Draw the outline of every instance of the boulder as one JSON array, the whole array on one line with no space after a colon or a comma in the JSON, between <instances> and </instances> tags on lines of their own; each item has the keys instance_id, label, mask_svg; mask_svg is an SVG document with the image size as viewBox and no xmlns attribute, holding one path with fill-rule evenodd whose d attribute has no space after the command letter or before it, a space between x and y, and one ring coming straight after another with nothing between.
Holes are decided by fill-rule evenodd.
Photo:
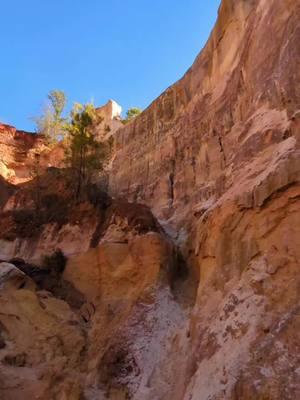
<instances>
[{"instance_id":1,"label":"boulder","mask_svg":"<svg viewBox=\"0 0 300 400\"><path fill-rule=\"evenodd\" d=\"M16 289L31 288L35 288L34 282L26 275L22 271L12 264L4 262L0 263L0 290L11 288Z\"/></svg>"}]
</instances>

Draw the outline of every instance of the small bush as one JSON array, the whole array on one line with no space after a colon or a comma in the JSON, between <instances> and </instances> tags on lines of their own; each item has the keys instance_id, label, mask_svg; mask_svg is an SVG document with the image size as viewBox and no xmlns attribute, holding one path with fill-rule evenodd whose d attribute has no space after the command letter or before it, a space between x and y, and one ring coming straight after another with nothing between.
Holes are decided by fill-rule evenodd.
<instances>
[{"instance_id":1,"label":"small bush","mask_svg":"<svg viewBox=\"0 0 300 400\"><path fill-rule=\"evenodd\" d=\"M25 209L13 210L11 213L15 224L14 229L14 233L16 237L35 237L39 235L43 227L44 224L55 223L60 227L66 223L67 221L69 209L69 204L62 198L54 194L48 194L50 195L43 196L40 201L40 209Z\"/></svg>"},{"instance_id":2,"label":"small bush","mask_svg":"<svg viewBox=\"0 0 300 400\"><path fill-rule=\"evenodd\" d=\"M44 256L43 263L43 268L44 268L50 272L50 274L58 276L62 274L64 271L66 264L67 259L63 253L60 249L59 249L54 252L54 253L50 255Z\"/></svg>"},{"instance_id":3,"label":"small bush","mask_svg":"<svg viewBox=\"0 0 300 400\"><path fill-rule=\"evenodd\" d=\"M22 209L19 210L14 210L12 213L15 225L14 230L14 236L23 238L27 237L33 237L39 233L41 229L43 222L42 216L34 210L30 209L26 210Z\"/></svg>"},{"instance_id":4,"label":"small bush","mask_svg":"<svg viewBox=\"0 0 300 400\"><path fill-rule=\"evenodd\" d=\"M42 210L41 211L43 218L43 223L56 223L60 226L64 225L67 221L67 218L69 210L69 205L67 201L62 197L53 193L51 193L46 195L41 198L41 206Z\"/></svg>"},{"instance_id":5,"label":"small bush","mask_svg":"<svg viewBox=\"0 0 300 400\"><path fill-rule=\"evenodd\" d=\"M87 198L90 203L95 207L97 207L103 210L107 209L111 204L111 199L109 195L97 185L95 184L91 184L87 186L86 191Z\"/></svg>"},{"instance_id":6,"label":"small bush","mask_svg":"<svg viewBox=\"0 0 300 400\"><path fill-rule=\"evenodd\" d=\"M140 108L134 107L129 109L126 114L126 118L121 121L123 122L121 123L126 124L135 118L142 113L142 110Z\"/></svg>"}]
</instances>

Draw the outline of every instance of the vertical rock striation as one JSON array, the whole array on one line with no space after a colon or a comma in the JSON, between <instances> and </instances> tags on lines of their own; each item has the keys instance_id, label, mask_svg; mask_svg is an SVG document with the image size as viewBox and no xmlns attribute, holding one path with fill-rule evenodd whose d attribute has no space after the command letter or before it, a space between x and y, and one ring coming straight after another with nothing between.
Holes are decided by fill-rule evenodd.
<instances>
[{"instance_id":1,"label":"vertical rock striation","mask_svg":"<svg viewBox=\"0 0 300 400\"><path fill-rule=\"evenodd\" d=\"M181 80L169 88L129 125L119 130L116 136L117 152L110 181L110 187L113 194L122 194L151 206L157 216L175 226L177 230L193 221L194 214L215 204L225 194L233 197L237 195L248 197L257 185L267 185L270 192L298 178L299 167L296 163L298 147L297 113L300 106L300 51L299 2L269 0L233 1L227 0L221 4L216 25L205 47L189 70ZM273 183L267 182L266 165L272 167ZM285 177L281 176L284 170L288 171Z\"/></svg>"},{"instance_id":2,"label":"vertical rock striation","mask_svg":"<svg viewBox=\"0 0 300 400\"><path fill-rule=\"evenodd\" d=\"M32 218L16 218L22 202L27 205L29 183L17 188L7 182L17 183L29 179L30 155L37 145L36 138L22 136L21 145L16 145L19 134L9 128L0 126L0 176L0 206L4 207L0 222L0 259L17 263L40 260L44 254L60 247L69 258L63 274L47 279L49 271L24 263L22 272L11 264L0 262L0 395L7 400L28 398L64 400L129 400L292 400L300 398L299 370L300 206L300 0L222 0L216 25L207 44L191 68L181 80L169 88L138 117L115 133L116 152L110 175L110 190L114 198L102 207L87 203L64 208L68 202L56 173L43 183L46 188L55 186L58 215L54 214L36 227L34 239L29 229ZM114 118L114 103L109 104L98 111L113 119L112 132L99 125L99 136L112 133L121 122ZM180 254L170 241L170 235L182 249ZM145 206L117 199L122 195ZM36 277L42 274L47 285L41 285ZM190 273L188 278L181 272L188 266ZM20 154L24 142L28 152ZM162 224L157 223L147 205Z\"/></svg>"},{"instance_id":3,"label":"vertical rock striation","mask_svg":"<svg viewBox=\"0 0 300 400\"><path fill-rule=\"evenodd\" d=\"M299 314L300 182L300 1L222 0L217 23L206 45L191 68L179 82L169 88L131 123L116 133L117 151L110 179L110 192L148 205L181 247L195 279L199 281L196 300L186 332L180 331L172 343L169 355L153 372L152 386L146 399L183 400L293 399L300 396L299 375ZM166 382L170 384L164 393Z\"/></svg>"}]
</instances>

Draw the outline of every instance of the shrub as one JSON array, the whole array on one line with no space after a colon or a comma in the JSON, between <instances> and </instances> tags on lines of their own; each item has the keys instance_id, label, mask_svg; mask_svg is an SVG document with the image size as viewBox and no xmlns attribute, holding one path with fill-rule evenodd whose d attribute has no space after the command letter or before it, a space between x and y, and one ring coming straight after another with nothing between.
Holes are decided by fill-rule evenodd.
<instances>
[{"instance_id":1,"label":"shrub","mask_svg":"<svg viewBox=\"0 0 300 400\"><path fill-rule=\"evenodd\" d=\"M136 108L131 108L127 111L126 116L127 114L127 120L130 120L136 117L140 114L141 114L142 110L140 108L134 107Z\"/></svg>"},{"instance_id":2,"label":"shrub","mask_svg":"<svg viewBox=\"0 0 300 400\"><path fill-rule=\"evenodd\" d=\"M66 96L63 91L57 90L52 90L48 95L48 101L43 111L42 115L33 119L36 125L36 132L44 136L49 144L57 142L59 140L63 139L64 133L64 127L65 119L62 115L66 104Z\"/></svg>"},{"instance_id":3,"label":"shrub","mask_svg":"<svg viewBox=\"0 0 300 400\"><path fill-rule=\"evenodd\" d=\"M41 198L41 205L42 209L41 210L43 223L57 223L60 227L67 222L68 215L69 209L69 205L66 199L54 193L49 193Z\"/></svg>"},{"instance_id":4,"label":"shrub","mask_svg":"<svg viewBox=\"0 0 300 400\"><path fill-rule=\"evenodd\" d=\"M67 259L63 253L60 249L59 249L54 252L54 253L50 255L44 256L43 263L42 262L43 268L44 268L49 271L51 275L59 276L63 273L66 265Z\"/></svg>"},{"instance_id":5,"label":"shrub","mask_svg":"<svg viewBox=\"0 0 300 400\"><path fill-rule=\"evenodd\" d=\"M94 184L91 184L87 186L86 191L87 198L88 200L93 206L103 210L107 209L111 204L111 199L107 192L101 189L98 185Z\"/></svg>"},{"instance_id":6,"label":"shrub","mask_svg":"<svg viewBox=\"0 0 300 400\"><path fill-rule=\"evenodd\" d=\"M19 237L23 238L28 237L33 237L39 233L42 225L43 225L43 219L41 215L34 210L30 209L20 209L18 210L13 210L12 215L14 222L14 229L15 237Z\"/></svg>"},{"instance_id":7,"label":"shrub","mask_svg":"<svg viewBox=\"0 0 300 400\"><path fill-rule=\"evenodd\" d=\"M142 110L140 108L135 107L130 109L129 108L126 114L126 118L122 120L123 124L126 124L135 118L139 115L141 114Z\"/></svg>"}]
</instances>

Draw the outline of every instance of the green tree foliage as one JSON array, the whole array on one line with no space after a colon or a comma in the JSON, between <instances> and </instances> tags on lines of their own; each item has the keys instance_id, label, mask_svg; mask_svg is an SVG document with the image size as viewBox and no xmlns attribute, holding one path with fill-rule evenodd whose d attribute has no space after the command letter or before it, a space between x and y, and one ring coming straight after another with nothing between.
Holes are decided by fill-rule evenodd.
<instances>
[{"instance_id":1,"label":"green tree foliage","mask_svg":"<svg viewBox=\"0 0 300 400\"><path fill-rule=\"evenodd\" d=\"M111 141L105 142L99 142L96 138L93 126L101 122L102 118L98 116L95 107L91 104L82 105L80 104L75 104L71 113L71 117L70 122L66 124L65 128L68 133L66 141L67 149L66 155L67 161L70 167L76 200L80 200L84 190L91 181L94 175L102 171L109 158L111 151Z\"/></svg>"},{"instance_id":2,"label":"green tree foliage","mask_svg":"<svg viewBox=\"0 0 300 400\"><path fill-rule=\"evenodd\" d=\"M141 114L142 110L139 108L133 107L135 108L130 108L126 113L126 117L123 121L124 124L128 123L130 121L136 117L140 114Z\"/></svg>"},{"instance_id":3,"label":"green tree foliage","mask_svg":"<svg viewBox=\"0 0 300 400\"><path fill-rule=\"evenodd\" d=\"M127 114L127 119L130 120L134 118L139 115L142 111L140 108L131 108L127 111L126 116Z\"/></svg>"},{"instance_id":4,"label":"green tree foliage","mask_svg":"<svg viewBox=\"0 0 300 400\"><path fill-rule=\"evenodd\" d=\"M36 127L36 131L37 133L42 135L46 138L49 143L51 142L52 132L53 116L49 104L47 104L44 108L44 109L41 116L32 118L34 120Z\"/></svg>"},{"instance_id":5,"label":"green tree foliage","mask_svg":"<svg viewBox=\"0 0 300 400\"><path fill-rule=\"evenodd\" d=\"M48 95L48 101L41 116L34 118L36 125L36 131L41 134L45 136L49 144L57 142L59 140L63 139L64 134L64 130L65 118L63 118L63 113L66 103L66 97L63 91L57 90L52 90Z\"/></svg>"},{"instance_id":6,"label":"green tree foliage","mask_svg":"<svg viewBox=\"0 0 300 400\"><path fill-rule=\"evenodd\" d=\"M59 121L60 119L66 104L66 97L64 93L64 92L58 90L54 90L49 92L48 98L53 109L54 113L55 119Z\"/></svg>"}]
</instances>

